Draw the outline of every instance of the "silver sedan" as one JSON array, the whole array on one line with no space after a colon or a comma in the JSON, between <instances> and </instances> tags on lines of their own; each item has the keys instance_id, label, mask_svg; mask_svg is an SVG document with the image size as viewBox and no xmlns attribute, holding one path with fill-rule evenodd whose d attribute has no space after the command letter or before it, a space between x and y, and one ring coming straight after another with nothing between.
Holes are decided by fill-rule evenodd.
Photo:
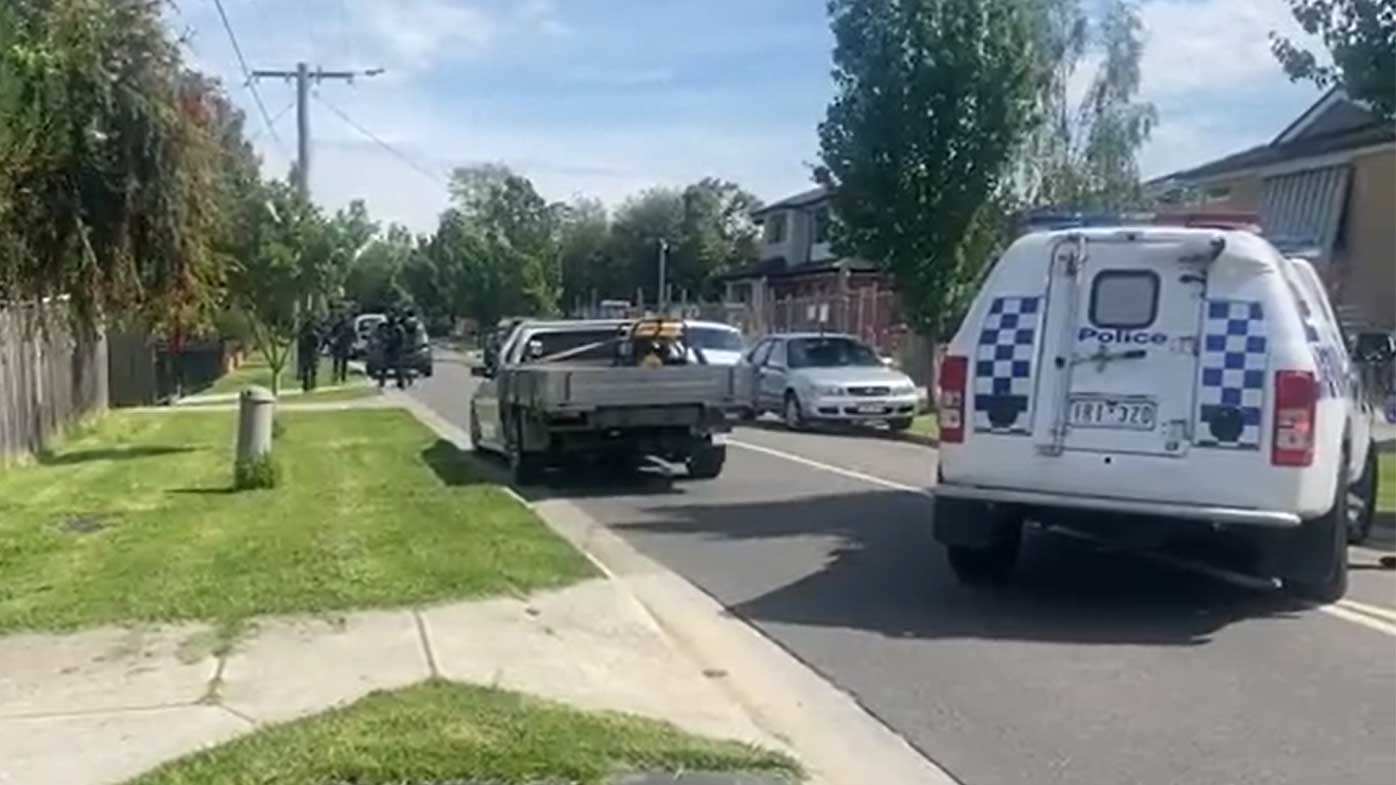
<instances>
[{"instance_id":1,"label":"silver sedan","mask_svg":"<svg viewBox=\"0 0 1396 785\"><path fill-rule=\"evenodd\" d=\"M918 408L918 393L913 381L905 374L885 366L875 351L853 337L843 334L801 334L771 335L758 343L743 359L753 373L753 413L778 412L788 427L798 429L813 421L856 423L884 422L895 431L909 428Z\"/></svg>"}]
</instances>

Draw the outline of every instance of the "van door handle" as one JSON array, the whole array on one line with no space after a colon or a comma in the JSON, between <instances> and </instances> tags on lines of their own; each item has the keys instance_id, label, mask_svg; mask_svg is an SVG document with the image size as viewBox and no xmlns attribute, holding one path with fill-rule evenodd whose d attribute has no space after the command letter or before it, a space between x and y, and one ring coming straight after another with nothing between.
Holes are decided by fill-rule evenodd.
<instances>
[{"instance_id":1,"label":"van door handle","mask_svg":"<svg viewBox=\"0 0 1396 785\"><path fill-rule=\"evenodd\" d=\"M1064 369L1066 366L1066 358L1061 356L1057 356L1054 361L1054 364L1057 369Z\"/></svg>"}]
</instances>

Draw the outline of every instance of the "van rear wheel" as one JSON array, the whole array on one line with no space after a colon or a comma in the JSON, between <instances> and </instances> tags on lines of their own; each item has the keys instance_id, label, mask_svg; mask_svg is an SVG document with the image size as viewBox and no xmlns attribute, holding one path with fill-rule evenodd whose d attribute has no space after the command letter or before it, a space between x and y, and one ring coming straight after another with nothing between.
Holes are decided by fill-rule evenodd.
<instances>
[{"instance_id":1,"label":"van rear wheel","mask_svg":"<svg viewBox=\"0 0 1396 785\"><path fill-rule=\"evenodd\" d=\"M706 445L691 454L685 462L690 476L695 479L715 479L720 475L725 464L726 452L726 445Z\"/></svg>"},{"instance_id":2,"label":"van rear wheel","mask_svg":"<svg viewBox=\"0 0 1396 785\"><path fill-rule=\"evenodd\" d=\"M1369 446L1362 476L1350 487L1348 498L1348 520L1347 539L1350 544L1359 544L1368 539L1375 517L1378 488L1378 476L1379 472L1376 445Z\"/></svg>"},{"instance_id":3,"label":"van rear wheel","mask_svg":"<svg viewBox=\"0 0 1396 785\"><path fill-rule=\"evenodd\" d=\"M509 451L510 467L513 480L516 485L524 486L534 484L541 479L542 471L542 464L540 456L526 452L524 448L523 425L521 421L516 421L514 442Z\"/></svg>"},{"instance_id":4,"label":"van rear wheel","mask_svg":"<svg viewBox=\"0 0 1396 785\"><path fill-rule=\"evenodd\" d=\"M945 546L947 561L959 582L970 586L1001 583L1010 576L1017 563L1021 547L1024 516L1019 508L938 496L934 503L933 531L935 539Z\"/></svg>"},{"instance_id":5,"label":"van rear wheel","mask_svg":"<svg viewBox=\"0 0 1396 785\"><path fill-rule=\"evenodd\" d=\"M947 546L946 552L947 560L960 583L971 586L999 584L1005 582L1012 573L1018 560L1019 546L1016 540L1011 543L997 543L989 547Z\"/></svg>"},{"instance_id":6,"label":"van rear wheel","mask_svg":"<svg viewBox=\"0 0 1396 785\"><path fill-rule=\"evenodd\" d=\"M1283 577L1285 587L1295 595L1318 602L1333 602L1343 597L1348 587L1348 497L1349 489L1346 451L1342 457L1333 506L1325 515L1303 522L1290 546L1299 549L1293 556L1293 567L1291 572Z\"/></svg>"}]
</instances>

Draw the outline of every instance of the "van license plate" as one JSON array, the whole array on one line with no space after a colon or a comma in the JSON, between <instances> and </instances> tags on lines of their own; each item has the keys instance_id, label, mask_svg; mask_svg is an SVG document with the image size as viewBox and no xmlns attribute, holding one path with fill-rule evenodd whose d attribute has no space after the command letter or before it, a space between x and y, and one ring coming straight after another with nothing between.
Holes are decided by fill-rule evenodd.
<instances>
[{"instance_id":1,"label":"van license plate","mask_svg":"<svg viewBox=\"0 0 1396 785\"><path fill-rule=\"evenodd\" d=\"M1070 404L1070 422L1073 427L1121 429L1149 431L1154 429L1157 420L1156 402L1152 400L1124 399L1112 399L1092 396L1090 397L1072 397Z\"/></svg>"}]
</instances>

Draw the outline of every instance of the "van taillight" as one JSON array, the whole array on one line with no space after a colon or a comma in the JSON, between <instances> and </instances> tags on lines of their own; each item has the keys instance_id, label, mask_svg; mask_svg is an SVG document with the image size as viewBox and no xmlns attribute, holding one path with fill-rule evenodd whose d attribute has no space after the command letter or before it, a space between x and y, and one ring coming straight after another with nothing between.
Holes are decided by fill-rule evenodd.
<instances>
[{"instance_id":1,"label":"van taillight","mask_svg":"<svg viewBox=\"0 0 1396 785\"><path fill-rule=\"evenodd\" d=\"M944 356L940 369L938 406L939 426L939 438L942 443L961 443L964 439L965 390L967 381L968 359L962 356Z\"/></svg>"},{"instance_id":2,"label":"van taillight","mask_svg":"<svg viewBox=\"0 0 1396 785\"><path fill-rule=\"evenodd\" d=\"M1315 439L1315 416L1318 388L1314 374L1304 371L1281 370L1275 374L1275 408L1272 457L1272 465L1303 467L1312 464Z\"/></svg>"}]
</instances>

